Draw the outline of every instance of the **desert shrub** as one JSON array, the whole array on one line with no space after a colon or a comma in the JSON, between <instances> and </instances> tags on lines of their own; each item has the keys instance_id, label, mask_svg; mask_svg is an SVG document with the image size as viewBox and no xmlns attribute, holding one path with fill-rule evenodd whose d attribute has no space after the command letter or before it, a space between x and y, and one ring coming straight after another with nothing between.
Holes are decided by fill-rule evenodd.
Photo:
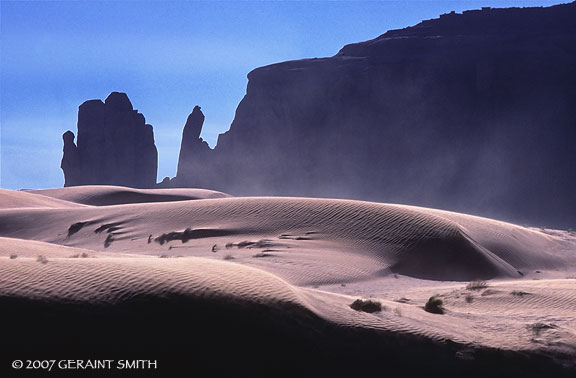
<instances>
[{"instance_id":1,"label":"desert shrub","mask_svg":"<svg viewBox=\"0 0 576 378\"><path fill-rule=\"evenodd\" d=\"M467 294L465 297L466 304L467 303L472 303L474 298L471 294Z\"/></svg>"},{"instance_id":2,"label":"desert shrub","mask_svg":"<svg viewBox=\"0 0 576 378\"><path fill-rule=\"evenodd\" d=\"M41 255L39 255L36 260L38 262L43 263L41 264L45 264L49 261L48 260L45 256Z\"/></svg>"},{"instance_id":3,"label":"desert shrub","mask_svg":"<svg viewBox=\"0 0 576 378\"><path fill-rule=\"evenodd\" d=\"M471 282L467 284L466 289L469 290L480 290L484 289L488 287L488 285L486 281L471 281Z\"/></svg>"},{"instance_id":4,"label":"desert shrub","mask_svg":"<svg viewBox=\"0 0 576 378\"><path fill-rule=\"evenodd\" d=\"M425 305L424 310L430 313L439 314L444 314L443 301L439 296L431 296Z\"/></svg>"},{"instance_id":5,"label":"desert shrub","mask_svg":"<svg viewBox=\"0 0 576 378\"><path fill-rule=\"evenodd\" d=\"M233 260L234 258L232 255L228 254L226 255L225 255L223 259L226 260Z\"/></svg>"},{"instance_id":6,"label":"desert shrub","mask_svg":"<svg viewBox=\"0 0 576 378\"><path fill-rule=\"evenodd\" d=\"M350 306L353 310L360 311L370 313L378 312L382 311L382 304L379 302L371 300L367 300L357 299Z\"/></svg>"},{"instance_id":7,"label":"desert shrub","mask_svg":"<svg viewBox=\"0 0 576 378\"><path fill-rule=\"evenodd\" d=\"M521 297L526 295L530 295L530 293L522 291L513 291L509 294L516 296L520 296Z\"/></svg>"},{"instance_id":8,"label":"desert shrub","mask_svg":"<svg viewBox=\"0 0 576 378\"><path fill-rule=\"evenodd\" d=\"M19 256L16 254L10 254L9 258L11 259L15 259Z\"/></svg>"}]
</instances>

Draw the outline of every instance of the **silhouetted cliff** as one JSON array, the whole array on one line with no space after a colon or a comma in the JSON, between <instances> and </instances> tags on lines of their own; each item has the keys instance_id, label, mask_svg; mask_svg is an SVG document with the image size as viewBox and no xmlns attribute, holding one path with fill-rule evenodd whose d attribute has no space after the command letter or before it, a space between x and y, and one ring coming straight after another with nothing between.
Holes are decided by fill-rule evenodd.
<instances>
[{"instance_id":1,"label":"silhouetted cliff","mask_svg":"<svg viewBox=\"0 0 576 378\"><path fill-rule=\"evenodd\" d=\"M204 167L211 151L209 145L200 136L205 117L199 106L195 106L192 113L189 115L183 130L180 153L178 162L177 175L180 179L179 185L192 187L196 186L200 183L197 179L198 175L203 177L211 173L203 170Z\"/></svg>"},{"instance_id":2,"label":"silhouetted cliff","mask_svg":"<svg viewBox=\"0 0 576 378\"><path fill-rule=\"evenodd\" d=\"M185 170L180 168L174 183L192 182L196 185L237 194L258 194L342 197L429 206L496 217L513 221L565 226L576 226L576 42L576 3L545 8L486 9L442 16L405 29L391 31L370 41L348 45L331 58L291 61L258 68L250 73L246 95L239 105L230 130L219 136L217 147L195 158L193 152L186 159L203 162Z\"/></svg>"},{"instance_id":3,"label":"silhouetted cliff","mask_svg":"<svg viewBox=\"0 0 576 378\"><path fill-rule=\"evenodd\" d=\"M80 105L78 113L78 142L74 144L74 132L68 131L63 135L64 145L62 162L61 166L65 176L65 186L88 185L92 184L111 185L118 185L139 188L150 188L156 184L157 168L157 154L152 126L145 123L145 117L132 108L132 104L125 93L112 92L104 102L97 100L87 101Z\"/></svg>"}]
</instances>

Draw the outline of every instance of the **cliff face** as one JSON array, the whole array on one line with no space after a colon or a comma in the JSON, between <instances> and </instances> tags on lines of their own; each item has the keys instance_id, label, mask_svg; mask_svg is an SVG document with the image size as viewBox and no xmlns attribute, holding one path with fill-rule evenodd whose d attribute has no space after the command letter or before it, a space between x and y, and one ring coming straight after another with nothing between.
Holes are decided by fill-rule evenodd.
<instances>
[{"instance_id":1,"label":"cliff face","mask_svg":"<svg viewBox=\"0 0 576 378\"><path fill-rule=\"evenodd\" d=\"M373 40L346 46L332 58L292 61L259 68L250 73L246 95L239 105L230 130L220 136L216 148L204 157L203 170L190 169L178 175L177 180L195 178L197 185L237 194L301 195L353 198L438 207L529 223L568 226L576 225L576 3L545 8L507 9L486 9L442 16L406 29L391 31Z\"/></svg>"},{"instance_id":2,"label":"cliff face","mask_svg":"<svg viewBox=\"0 0 576 378\"><path fill-rule=\"evenodd\" d=\"M139 188L150 188L156 184L157 166L157 155L152 126L145 123L145 117L132 108L132 104L125 93L112 92L104 102L97 100L85 101L79 108L78 117L78 136L77 145L74 144L74 135L70 130L63 134L64 152L61 166L65 176L65 186L88 185L94 184L107 185L118 185Z\"/></svg>"}]
</instances>

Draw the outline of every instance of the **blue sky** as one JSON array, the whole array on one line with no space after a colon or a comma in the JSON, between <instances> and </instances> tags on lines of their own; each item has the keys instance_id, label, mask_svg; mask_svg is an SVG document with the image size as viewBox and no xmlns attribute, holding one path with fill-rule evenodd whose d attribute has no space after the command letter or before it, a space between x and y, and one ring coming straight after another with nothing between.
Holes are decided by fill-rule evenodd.
<instances>
[{"instance_id":1,"label":"blue sky","mask_svg":"<svg viewBox=\"0 0 576 378\"><path fill-rule=\"evenodd\" d=\"M518 0L514 1L440 1L428 0L380 1L45 1L0 1L0 187L8 189L61 187L64 181L60 166L62 150L61 134L69 129L76 132L77 107L86 100L106 97L112 91L126 92L134 105L154 127L159 156L158 178L175 175L182 129L188 115L196 104L201 106L206 117L202 136L213 147L218 135L229 128L236 108L245 93L247 73L256 67L287 60L332 56L345 44L371 39L390 29L402 28L453 10L477 9L481 7L546 6L569 1Z\"/></svg>"}]
</instances>

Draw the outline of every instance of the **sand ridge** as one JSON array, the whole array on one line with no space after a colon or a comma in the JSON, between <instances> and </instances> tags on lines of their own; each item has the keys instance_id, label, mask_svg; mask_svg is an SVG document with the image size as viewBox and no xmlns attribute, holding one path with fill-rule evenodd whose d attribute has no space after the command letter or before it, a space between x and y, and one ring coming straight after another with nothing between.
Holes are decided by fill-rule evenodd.
<instances>
[{"instance_id":1,"label":"sand ridge","mask_svg":"<svg viewBox=\"0 0 576 378\"><path fill-rule=\"evenodd\" d=\"M231 197L228 194L216 191L206 189L184 188L156 189L139 189L115 186L85 185L87 186L64 187L66 188L33 190L27 191L31 193L81 204L97 206L103 206L120 204L177 201L213 198L220 198Z\"/></svg>"},{"instance_id":2,"label":"sand ridge","mask_svg":"<svg viewBox=\"0 0 576 378\"><path fill-rule=\"evenodd\" d=\"M25 207L30 208L59 208L78 207L83 205L59 199L36 195L32 193L24 191L15 191L3 189L0 189L0 209L4 209L21 208Z\"/></svg>"},{"instance_id":3,"label":"sand ridge","mask_svg":"<svg viewBox=\"0 0 576 378\"><path fill-rule=\"evenodd\" d=\"M37 240L51 243L104 251L116 251L128 253L192 255L202 257L217 257L211 249L240 253L239 259L246 254L239 247L224 247L251 240L250 253L260 243L259 251L272 257L256 260L250 255L249 261L262 267L270 262L276 262L276 266L293 264L292 273L299 274L322 267L322 272L337 279L339 273L330 266L340 271L358 269L373 275L395 273L430 279L465 280L507 277L517 278L536 270L556 270L571 269L576 263L572 242L528 229L487 219L461 216L455 218L429 209L353 201L292 198L229 198L188 201L61 209L7 209L0 212L0 236ZM171 232L183 232L190 228L190 240L160 243L155 239ZM70 227L79 224L82 228L71 234ZM360 273L355 277L360 280L368 278Z\"/></svg>"}]
</instances>

